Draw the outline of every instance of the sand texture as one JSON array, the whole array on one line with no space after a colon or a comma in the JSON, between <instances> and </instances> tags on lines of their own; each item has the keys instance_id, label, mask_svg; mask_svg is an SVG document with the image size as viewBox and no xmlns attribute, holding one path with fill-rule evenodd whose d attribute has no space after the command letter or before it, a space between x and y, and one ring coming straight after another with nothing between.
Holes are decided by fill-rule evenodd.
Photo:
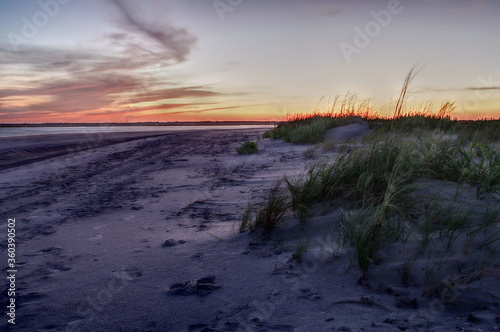
<instances>
[{"instance_id":1,"label":"sand texture","mask_svg":"<svg viewBox=\"0 0 500 332\"><path fill-rule=\"evenodd\" d=\"M418 283L403 283L399 273L401 267L393 265L390 256L374 264L370 277L371 289L356 284L361 272L346 250L338 247L339 210L317 211L302 231L294 215L287 215L285 223L266 241L249 232L239 233L241 217L249 201L259 201L281 177L300 174L315 159L326 158L335 151L312 153L310 146L296 146L276 140L259 140L259 154L238 156L235 149L246 140L256 141L265 129L246 129L164 133L140 133L85 135L55 135L0 140L0 208L2 219L16 218L17 260L17 297L16 326L8 325L5 313L7 301L2 292L0 331L164 331L171 332L248 331L496 331L500 325L499 298L462 293L469 301L446 302L439 297L425 298ZM497 277L481 279L476 286L497 294L500 287ZM309 242L309 249L300 263L292 257L297 244L304 239ZM2 221L2 272L6 275L6 224ZM345 131L351 138L360 136L361 125L353 125ZM338 130L330 133L330 139L343 140ZM2 289L8 286L2 276Z\"/></svg>"}]
</instances>

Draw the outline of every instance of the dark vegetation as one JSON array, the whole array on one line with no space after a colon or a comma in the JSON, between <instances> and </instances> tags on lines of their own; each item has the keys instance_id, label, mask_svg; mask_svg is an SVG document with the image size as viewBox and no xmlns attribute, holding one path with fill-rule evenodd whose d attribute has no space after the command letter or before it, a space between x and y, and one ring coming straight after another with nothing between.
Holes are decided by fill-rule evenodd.
<instances>
[{"instance_id":1,"label":"dark vegetation","mask_svg":"<svg viewBox=\"0 0 500 332\"><path fill-rule=\"evenodd\" d=\"M372 131L355 144L343 143L348 149L339 148L329 160L315 163L300 176L283 178L285 189L273 188L265 202L248 206L241 230L249 229L269 235L279 223L296 219L304 229L316 206L324 210L342 209L342 223L332 226L337 227L341 246L351 249L361 271L361 280L367 280L370 266L384 248L405 245L408 253L401 260L406 283L417 269L411 267L417 260L425 259L423 294L434 296L446 282L452 281L463 285L483 277L500 274L500 172L500 119L486 119L475 121L462 121L450 118L456 104L447 102L434 115L428 111L404 110L406 90L413 75L410 71L392 117L379 117L371 109L367 100L359 100L352 95L332 108L332 112L290 116L263 136L298 144L321 142L329 129L359 121L367 121ZM468 269L459 268L451 274L443 274L453 264L447 259L461 255ZM435 184L422 194L422 183ZM298 257L302 257L308 246L302 246Z\"/></svg>"},{"instance_id":2,"label":"dark vegetation","mask_svg":"<svg viewBox=\"0 0 500 332\"><path fill-rule=\"evenodd\" d=\"M256 142L252 142L248 141L246 142L245 142L240 146L236 148L237 153L240 154L253 154L258 152L258 146Z\"/></svg>"}]
</instances>

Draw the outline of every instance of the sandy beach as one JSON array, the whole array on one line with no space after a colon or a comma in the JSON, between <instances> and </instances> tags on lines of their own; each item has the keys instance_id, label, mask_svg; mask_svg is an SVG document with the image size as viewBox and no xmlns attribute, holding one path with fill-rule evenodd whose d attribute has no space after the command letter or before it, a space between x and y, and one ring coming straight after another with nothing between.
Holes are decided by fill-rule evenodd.
<instances>
[{"instance_id":1,"label":"sandy beach","mask_svg":"<svg viewBox=\"0 0 500 332\"><path fill-rule=\"evenodd\" d=\"M165 331L169 332L252 331L495 331L500 328L499 298L460 293L470 301L449 301L421 296L422 290L417 284L404 284L390 258L374 264L370 289L356 284L361 273L344 248L338 248L338 229L334 226L341 217L340 210L316 211L303 231L292 214L266 241L254 234L239 231L242 214L248 203L264 198L272 186L284 176L300 174L314 161L335 153L269 139L259 140L259 153L254 155L238 155L235 148L247 140L257 141L265 129L246 129L164 133L160 132L87 135L50 135L0 140L0 208L2 219L15 218L16 246L16 325L7 324L8 299L2 296L1 331ZM498 293L500 282L494 276L477 281L476 287ZM308 239L309 249L300 262L293 258L295 248L301 239ZM7 275L6 222L2 222L2 272ZM9 287L8 281L2 276L2 290Z\"/></svg>"}]
</instances>

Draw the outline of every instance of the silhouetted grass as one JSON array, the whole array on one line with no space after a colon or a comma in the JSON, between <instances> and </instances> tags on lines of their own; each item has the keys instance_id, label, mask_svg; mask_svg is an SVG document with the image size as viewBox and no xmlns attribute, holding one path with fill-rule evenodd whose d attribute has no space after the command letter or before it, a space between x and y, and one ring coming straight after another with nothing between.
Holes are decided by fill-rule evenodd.
<instances>
[{"instance_id":1,"label":"silhouetted grass","mask_svg":"<svg viewBox=\"0 0 500 332\"><path fill-rule=\"evenodd\" d=\"M268 131L264 134L264 138L276 139L280 138L287 142L298 144L304 144L317 143L322 141L327 130L340 126L349 124L364 119L376 118L375 113L371 104L371 100L359 98L356 94L348 93L344 96L336 96L330 109L324 112L316 111L306 114L295 114L286 116L285 120L277 125L274 129Z\"/></svg>"},{"instance_id":2,"label":"silhouetted grass","mask_svg":"<svg viewBox=\"0 0 500 332\"><path fill-rule=\"evenodd\" d=\"M315 115L305 118L299 118L278 124L277 127L264 133L264 138L276 139L280 138L287 142L290 142L296 144L304 144L321 142L327 130L339 126L344 125L349 123L349 119L347 118L332 117L328 115Z\"/></svg>"},{"instance_id":3,"label":"silhouetted grass","mask_svg":"<svg viewBox=\"0 0 500 332\"><path fill-rule=\"evenodd\" d=\"M500 120L492 120L462 121L456 127L455 131L457 135L457 141L461 143L474 142L488 143L492 143L500 141Z\"/></svg>"}]
</instances>

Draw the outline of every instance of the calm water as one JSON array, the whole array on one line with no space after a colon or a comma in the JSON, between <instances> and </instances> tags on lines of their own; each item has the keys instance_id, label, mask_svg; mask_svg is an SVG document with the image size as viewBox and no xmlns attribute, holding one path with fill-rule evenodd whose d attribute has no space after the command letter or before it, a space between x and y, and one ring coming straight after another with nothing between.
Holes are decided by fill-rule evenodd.
<instances>
[{"instance_id":1,"label":"calm water","mask_svg":"<svg viewBox=\"0 0 500 332\"><path fill-rule=\"evenodd\" d=\"M225 126L221 125L222 126L102 126L80 127L32 127L10 128L0 128L0 137L30 136L33 135L60 134L85 133L100 133L123 132L142 132L165 131L176 131L199 130L231 129L248 129L273 127L270 125L229 125Z\"/></svg>"}]
</instances>

